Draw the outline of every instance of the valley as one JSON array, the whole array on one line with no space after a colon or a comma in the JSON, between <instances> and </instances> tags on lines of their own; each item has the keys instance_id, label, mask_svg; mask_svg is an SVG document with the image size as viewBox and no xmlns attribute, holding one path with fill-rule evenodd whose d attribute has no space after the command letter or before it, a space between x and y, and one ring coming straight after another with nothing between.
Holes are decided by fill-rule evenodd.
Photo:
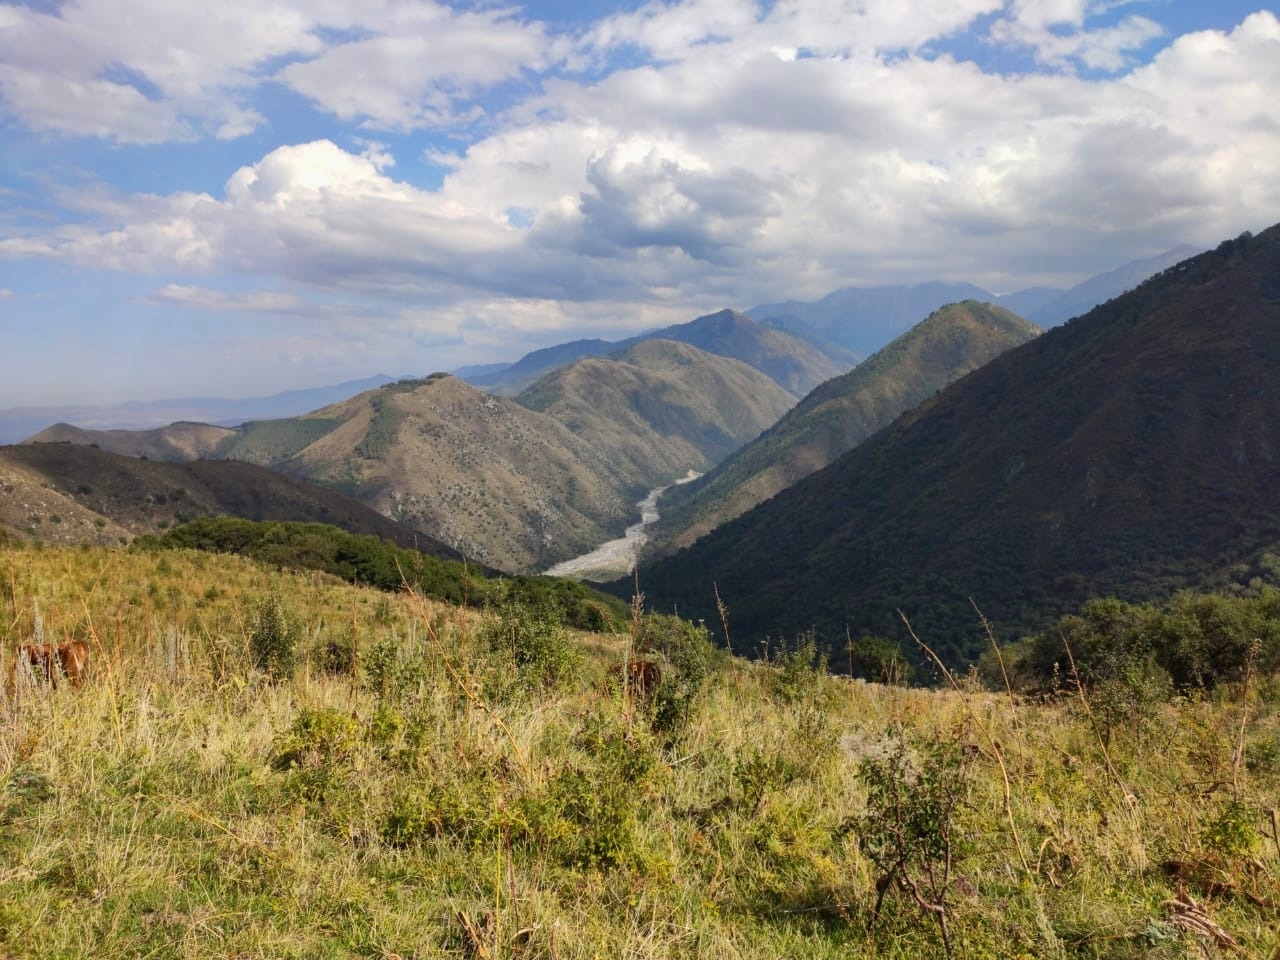
<instances>
[{"instance_id":1,"label":"valley","mask_svg":"<svg viewBox=\"0 0 1280 960\"><path fill-rule=\"evenodd\" d=\"M647 532L660 518L658 500L671 486L653 488L637 505L641 518L626 529L622 538L609 541L583 555L558 563L544 571L545 575L601 582L613 580L631 573L649 536ZM686 476L676 481L675 485L688 484L702 475L691 469Z\"/></svg>"}]
</instances>

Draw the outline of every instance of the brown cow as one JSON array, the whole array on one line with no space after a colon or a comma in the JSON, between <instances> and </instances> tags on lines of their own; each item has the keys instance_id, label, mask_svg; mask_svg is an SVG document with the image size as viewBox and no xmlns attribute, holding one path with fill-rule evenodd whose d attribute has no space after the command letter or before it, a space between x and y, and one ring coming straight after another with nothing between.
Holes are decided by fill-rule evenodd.
<instances>
[{"instance_id":1,"label":"brown cow","mask_svg":"<svg viewBox=\"0 0 1280 960\"><path fill-rule=\"evenodd\" d=\"M60 678L64 676L72 686L81 686L88 676L90 657L88 644L83 641L70 641L58 644L26 644L19 647L16 667L20 664L30 665L36 676L56 687Z\"/></svg>"},{"instance_id":2,"label":"brown cow","mask_svg":"<svg viewBox=\"0 0 1280 960\"><path fill-rule=\"evenodd\" d=\"M624 664L616 664L611 670L612 675L624 678L636 696L644 700L654 693L661 682L662 674L660 666L655 662L648 660L632 660Z\"/></svg>"}]
</instances>

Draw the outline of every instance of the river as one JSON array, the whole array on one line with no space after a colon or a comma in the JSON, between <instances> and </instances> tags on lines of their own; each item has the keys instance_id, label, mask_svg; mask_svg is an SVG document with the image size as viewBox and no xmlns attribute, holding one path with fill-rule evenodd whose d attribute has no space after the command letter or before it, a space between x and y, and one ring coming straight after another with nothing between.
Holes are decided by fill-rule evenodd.
<instances>
[{"instance_id":1,"label":"river","mask_svg":"<svg viewBox=\"0 0 1280 960\"><path fill-rule=\"evenodd\" d=\"M629 574L635 566L640 548L649 540L645 530L660 518L656 505L660 496L670 485L652 489L637 505L640 512L640 520L626 529L623 537L606 542L590 552L554 565L545 571L546 575L598 582L612 580ZM676 485L690 482L702 475L690 469L686 476L676 481Z\"/></svg>"}]
</instances>

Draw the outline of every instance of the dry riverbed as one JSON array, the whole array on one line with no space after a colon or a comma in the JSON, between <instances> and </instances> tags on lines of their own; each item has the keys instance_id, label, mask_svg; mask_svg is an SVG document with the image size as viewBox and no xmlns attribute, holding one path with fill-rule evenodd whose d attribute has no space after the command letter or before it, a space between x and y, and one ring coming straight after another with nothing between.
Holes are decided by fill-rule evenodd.
<instances>
[{"instance_id":1,"label":"dry riverbed","mask_svg":"<svg viewBox=\"0 0 1280 960\"><path fill-rule=\"evenodd\" d=\"M626 529L623 537L606 542L590 552L557 564L544 572L548 575L603 583L626 575L634 568L640 548L649 539L645 529L658 520L657 501L670 485L652 489L646 497L637 503L641 515L639 521ZM684 484L698 478L701 474L691 470L685 477L677 480L675 484Z\"/></svg>"}]
</instances>

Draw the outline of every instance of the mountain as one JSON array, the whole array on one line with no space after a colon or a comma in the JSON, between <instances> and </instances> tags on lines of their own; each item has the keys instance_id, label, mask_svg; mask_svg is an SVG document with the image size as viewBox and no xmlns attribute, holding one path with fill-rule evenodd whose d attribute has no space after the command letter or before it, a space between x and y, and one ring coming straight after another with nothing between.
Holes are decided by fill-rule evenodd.
<instances>
[{"instance_id":1,"label":"mountain","mask_svg":"<svg viewBox=\"0 0 1280 960\"><path fill-rule=\"evenodd\" d=\"M917 321L943 305L968 299L994 303L1043 327L1055 326L1137 286L1149 277L1200 251L1195 247L1180 246L1154 257L1135 261L1093 277L1065 291L1051 287L1034 287L998 296L970 283L932 282L910 286L844 287L814 302L792 301L761 305L746 311L749 316L801 335L815 336L834 342L861 356L869 356Z\"/></svg>"},{"instance_id":2,"label":"mountain","mask_svg":"<svg viewBox=\"0 0 1280 960\"><path fill-rule=\"evenodd\" d=\"M601 356L619 349L617 344L600 339L580 339L530 352L514 363L503 365L493 370L457 376L474 385L500 395L514 395L549 372L584 357Z\"/></svg>"},{"instance_id":3,"label":"mountain","mask_svg":"<svg viewBox=\"0 0 1280 960\"><path fill-rule=\"evenodd\" d=\"M321 522L358 534L370 534L403 546L442 556L458 556L453 550L421 533L401 525L338 493L247 463L203 461L182 464L141 460L67 442L0 447L0 526L21 537L56 543L115 543L119 538L157 531L199 516L231 516L254 520Z\"/></svg>"},{"instance_id":4,"label":"mountain","mask_svg":"<svg viewBox=\"0 0 1280 960\"><path fill-rule=\"evenodd\" d=\"M931 282L912 286L847 287L833 292L815 302L788 301L783 303L764 304L747 311L747 315L762 322L771 320L790 330L792 325L833 341L860 356L869 356L933 311L946 304L970 299L989 302L996 298L988 291L968 283Z\"/></svg>"},{"instance_id":5,"label":"mountain","mask_svg":"<svg viewBox=\"0 0 1280 960\"><path fill-rule=\"evenodd\" d=\"M1021 317L1027 318L1041 310L1048 304L1059 298L1066 292L1062 288L1042 286L1025 289L996 297L992 302Z\"/></svg>"},{"instance_id":6,"label":"mountain","mask_svg":"<svg viewBox=\"0 0 1280 960\"><path fill-rule=\"evenodd\" d=\"M1208 582L1280 543L1280 386L1280 230L1279 225L1256 237L1244 236L1162 272L1136 289L999 357L919 406L838 460L673 556L641 568L640 583L652 605L715 621L713 589L727 602L735 649L749 649L752 641L814 628L829 650L868 632L903 638L900 608L923 638L955 664L970 658L987 644L969 600L976 602L1006 640L1045 626L1092 595L1141 599Z\"/></svg>"},{"instance_id":7,"label":"mountain","mask_svg":"<svg viewBox=\"0 0 1280 960\"><path fill-rule=\"evenodd\" d=\"M1052 300L1021 313L1042 326L1053 326L1085 313L1097 305L1134 288L1151 276L1201 252L1199 248L1182 245L1151 258L1133 261L1111 271L1097 275L1071 288Z\"/></svg>"},{"instance_id":8,"label":"mountain","mask_svg":"<svg viewBox=\"0 0 1280 960\"><path fill-rule=\"evenodd\" d=\"M825 466L951 382L1040 333L1040 329L998 306L968 301L941 308L854 369L819 386L753 442L742 448L698 481L669 490L661 502L662 518L650 535L664 549L687 546L701 536Z\"/></svg>"},{"instance_id":9,"label":"mountain","mask_svg":"<svg viewBox=\"0 0 1280 960\"><path fill-rule=\"evenodd\" d=\"M236 430L228 427L182 421L149 430L88 430L66 423L58 423L38 433L27 442L34 444L54 444L67 443L85 446L94 446L125 456L143 459L178 462L215 457L219 449L228 446L238 435Z\"/></svg>"},{"instance_id":10,"label":"mountain","mask_svg":"<svg viewBox=\"0 0 1280 960\"><path fill-rule=\"evenodd\" d=\"M671 326L619 341L579 340L535 351L498 373L471 377L468 382L500 395L514 396L549 372L581 358L617 353L646 340L671 340L689 344L709 353L741 361L767 374L796 397L802 396L819 383L846 370L849 354L841 348L835 360L808 339L778 328L758 323L745 315L731 310L724 310L686 323Z\"/></svg>"},{"instance_id":11,"label":"mountain","mask_svg":"<svg viewBox=\"0 0 1280 960\"><path fill-rule=\"evenodd\" d=\"M251 420L295 416L389 382L393 379L385 375L321 387L288 391L263 397L233 399L217 398L188 398L139 402L101 406L66 406L22 407L0 410L0 443L16 443L60 422L73 422L82 428L97 430L119 429L142 430L182 421L227 425Z\"/></svg>"},{"instance_id":12,"label":"mountain","mask_svg":"<svg viewBox=\"0 0 1280 960\"><path fill-rule=\"evenodd\" d=\"M447 374L388 384L297 417L248 422L232 429L184 422L148 431L88 431L62 424L38 434L40 445L70 442L152 460L187 461L200 458L248 461L327 486L501 570L538 570L588 550L620 533L633 518L633 504L651 487L669 483L692 469L704 469L761 431L794 403L794 397L760 372L743 363L670 341L643 341L614 359L595 358L530 389L524 405L482 392Z\"/></svg>"},{"instance_id":13,"label":"mountain","mask_svg":"<svg viewBox=\"0 0 1280 960\"><path fill-rule=\"evenodd\" d=\"M93 446L127 456L174 462L185 462L197 459L229 459L270 466L282 463L339 425L342 421L314 415L269 420L249 421L233 428L199 423L179 422L147 430L88 430L65 423L56 424L31 438L30 443L69 443Z\"/></svg>"},{"instance_id":14,"label":"mountain","mask_svg":"<svg viewBox=\"0 0 1280 960\"><path fill-rule=\"evenodd\" d=\"M439 537L468 555L507 572L540 569L618 535L631 519L632 505L645 489L555 418L479 390L448 374L437 374L423 380L399 381L280 425L283 432L306 430L308 422L321 425L322 434L274 465L278 469L342 491L383 514Z\"/></svg>"},{"instance_id":15,"label":"mountain","mask_svg":"<svg viewBox=\"0 0 1280 960\"><path fill-rule=\"evenodd\" d=\"M608 458L614 466L646 487L662 485L692 469L706 470L771 425L793 405L794 397L762 372L740 361L711 354L686 343L648 338L610 357L582 359L547 376L515 398L524 406L550 415Z\"/></svg>"},{"instance_id":16,"label":"mountain","mask_svg":"<svg viewBox=\"0 0 1280 960\"><path fill-rule=\"evenodd\" d=\"M796 397L802 396L824 381L844 371L842 367L804 338L778 328L759 323L742 313L726 309L716 313L702 316L688 323L664 328L621 343L625 347L643 340L657 339L678 340L710 353L739 360L763 372Z\"/></svg>"}]
</instances>

